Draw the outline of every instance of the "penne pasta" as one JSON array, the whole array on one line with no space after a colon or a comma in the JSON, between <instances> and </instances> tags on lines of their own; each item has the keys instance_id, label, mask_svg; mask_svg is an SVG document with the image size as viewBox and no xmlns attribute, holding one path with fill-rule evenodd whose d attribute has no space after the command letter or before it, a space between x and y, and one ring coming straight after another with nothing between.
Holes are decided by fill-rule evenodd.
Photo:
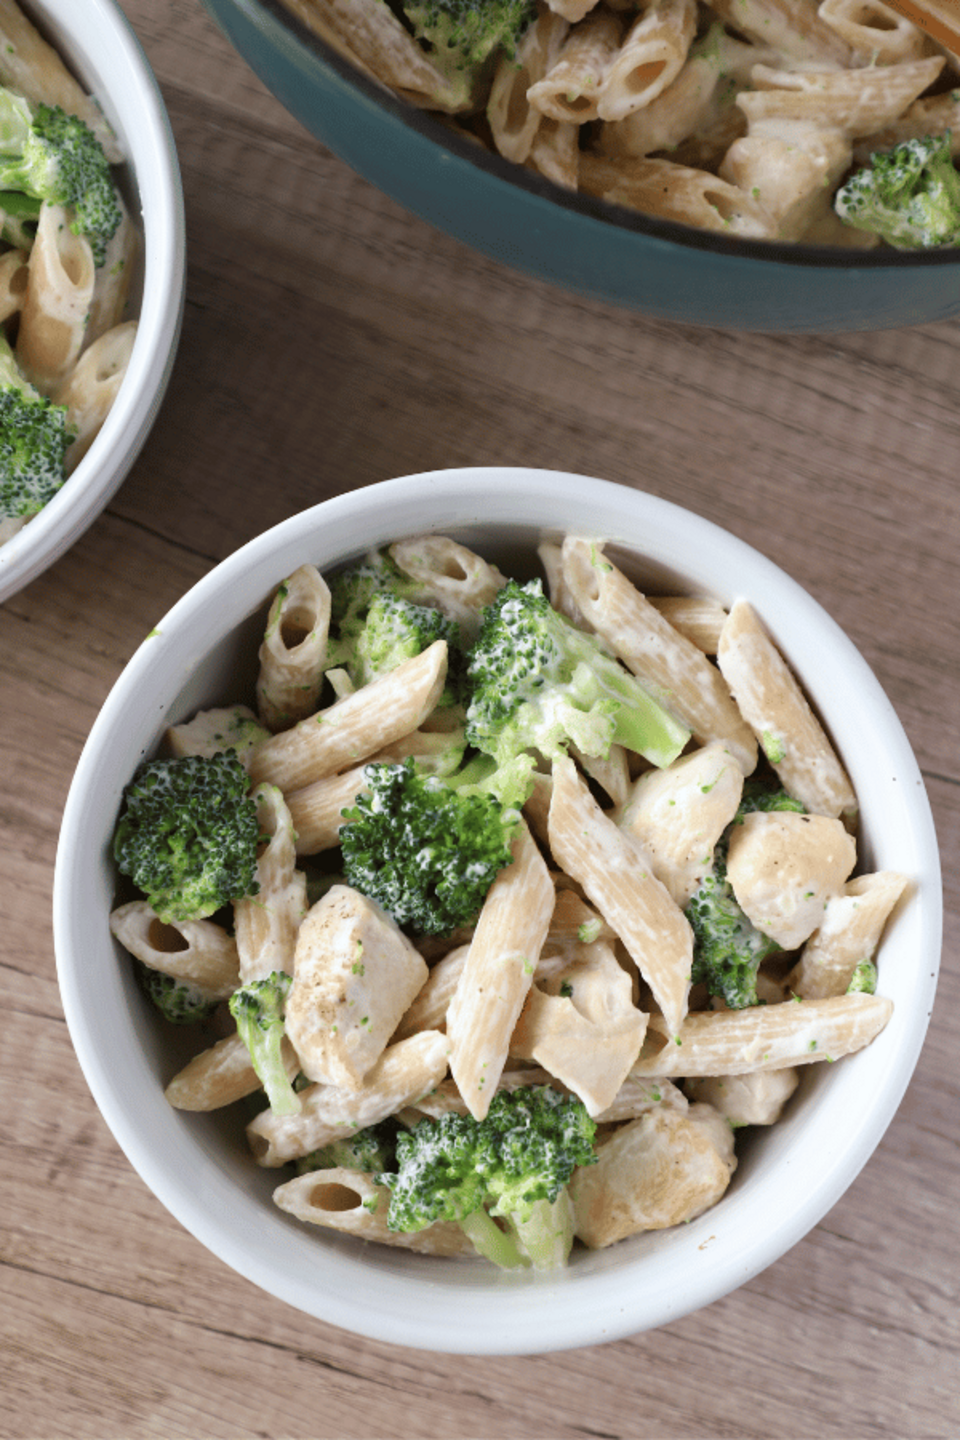
<instances>
[{"instance_id":1,"label":"penne pasta","mask_svg":"<svg viewBox=\"0 0 960 1440\"><path fill-rule=\"evenodd\" d=\"M49 394L66 376L78 359L84 342L95 280L95 268L91 248L86 239L72 233L67 214L61 206L43 202L34 243L30 252L29 273L21 310L15 350L19 364L30 381L44 394Z\"/></svg>"},{"instance_id":2,"label":"penne pasta","mask_svg":"<svg viewBox=\"0 0 960 1440\"><path fill-rule=\"evenodd\" d=\"M697 0L648 0L624 38L617 55L605 73L597 108L598 117L606 121L617 121L649 104L677 78L686 60L696 30L697 18Z\"/></svg>"},{"instance_id":3,"label":"penne pasta","mask_svg":"<svg viewBox=\"0 0 960 1440\"><path fill-rule=\"evenodd\" d=\"M262 837L256 866L257 894L235 900L233 907L241 980L243 984L280 972L293 975L295 949L300 928L307 909L305 876L295 868L296 855L292 819L282 794L277 787L262 782L252 792Z\"/></svg>"},{"instance_id":4,"label":"penne pasta","mask_svg":"<svg viewBox=\"0 0 960 1440\"><path fill-rule=\"evenodd\" d=\"M85 349L71 369L56 386L51 395L54 403L67 406L67 425L75 437L68 448L65 459L65 474L71 474L85 455L98 434L122 386L130 361L136 336L136 322L128 321L102 334Z\"/></svg>"},{"instance_id":5,"label":"penne pasta","mask_svg":"<svg viewBox=\"0 0 960 1440\"><path fill-rule=\"evenodd\" d=\"M359 1087L342 1087L317 1083L300 1091L301 1110L295 1115L279 1116L268 1110L261 1113L247 1127L247 1137L258 1164L275 1168L341 1138L347 1138L408 1106L412 1106L444 1078L448 1067L448 1044L446 1036L428 1030L389 1046Z\"/></svg>"},{"instance_id":6,"label":"penne pasta","mask_svg":"<svg viewBox=\"0 0 960 1440\"><path fill-rule=\"evenodd\" d=\"M547 868L530 833L524 825L513 847L514 863L502 870L488 892L447 1015L447 1031L450 1041L450 1069L471 1114L477 1119L485 1118L509 1053L510 1039L532 981L549 926L555 895Z\"/></svg>"},{"instance_id":7,"label":"penne pasta","mask_svg":"<svg viewBox=\"0 0 960 1440\"><path fill-rule=\"evenodd\" d=\"M166 1099L174 1108L195 1112L207 1112L235 1103L264 1087L251 1062L248 1047L236 1031L195 1056L167 1085L164 1092ZM288 1079L293 1080L299 1070L299 1060L288 1038L284 1037L281 1043L282 1062Z\"/></svg>"},{"instance_id":8,"label":"penne pasta","mask_svg":"<svg viewBox=\"0 0 960 1440\"><path fill-rule=\"evenodd\" d=\"M250 756L250 772L253 782L269 781L285 791L294 791L375 754L381 747L415 730L437 704L447 675L447 642L440 640L412 659L404 662L391 672L255 747Z\"/></svg>"},{"instance_id":9,"label":"penne pasta","mask_svg":"<svg viewBox=\"0 0 960 1440\"><path fill-rule=\"evenodd\" d=\"M496 567L466 547L444 536L426 535L396 542L389 547L389 554L402 572L422 588L422 603L431 603L460 625L465 643L475 635L481 609L491 601L507 581Z\"/></svg>"},{"instance_id":10,"label":"penne pasta","mask_svg":"<svg viewBox=\"0 0 960 1440\"><path fill-rule=\"evenodd\" d=\"M530 101L530 91L556 64L569 30L569 19L552 7L541 7L538 18L522 38L515 56L501 55L494 76L486 109L486 115L495 148L507 159L521 164L527 161L545 113Z\"/></svg>"},{"instance_id":11,"label":"penne pasta","mask_svg":"<svg viewBox=\"0 0 960 1440\"><path fill-rule=\"evenodd\" d=\"M331 597L328 585L313 565L301 565L279 588L270 608L264 637L258 653L259 669L256 690L258 715L267 729L275 732L286 729L314 711L319 706L330 621Z\"/></svg>"},{"instance_id":12,"label":"penne pasta","mask_svg":"<svg viewBox=\"0 0 960 1440\"><path fill-rule=\"evenodd\" d=\"M124 158L115 133L98 105L87 93L67 68L59 54L46 42L15 0L0 0L0 83L34 103L58 105L69 114L77 115L93 130L111 163L117 163Z\"/></svg>"},{"instance_id":13,"label":"penne pasta","mask_svg":"<svg viewBox=\"0 0 960 1440\"><path fill-rule=\"evenodd\" d=\"M681 1077L722 1076L779 1069L811 1063L837 1060L866 1046L882 1031L894 1009L889 999L862 993L819 999L756 1006L741 1010L690 1013L674 1036L655 1016L651 1019L640 1058L631 1069L631 1076Z\"/></svg>"},{"instance_id":14,"label":"penne pasta","mask_svg":"<svg viewBox=\"0 0 960 1440\"><path fill-rule=\"evenodd\" d=\"M299 1220L365 1239L400 1247L425 1254L453 1256L477 1253L464 1230L454 1222L438 1222L412 1234L390 1230L387 1221L389 1192L385 1187L377 1186L367 1174L341 1167L305 1172L279 1187L273 1193L274 1204Z\"/></svg>"},{"instance_id":15,"label":"penne pasta","mask_svg":"<svg viewBox=\"0 0 960 1440\"><path fill-rule=\"evenodd\" d=\"M585 893L620 938L646 980L672 1032L679 1029L687 1009L692 961L692 934L689 923L653 870L638 844L605 815L577 775L572 760L555 764L553 793L549 813L550 850L563 869L581 884Z\"/></svg>"},{"instance_id":16,"label":"penne pasta","mask_svg":"<svg viewBox=\"0 0 960 1440\"><path fill-rule=\"evenodd\" d=\"M806 999L819 999L846 993L859 963L873 959L889 917L909 885L908 878L895 872L884 871L850 878L842 890L827 901L818 928L806 943L797 964L787 977L787 983L794 993Z\"/></svg>"},{"instance_id":17,"label":"penne pasta","mask_svg":"<svg viewBox=\"0 0 960 1440\"><path fill-rule=\"evenodd\" d=\"M146 902L138 900L117 907L110 914L110 929L115 938L135 957L150 968L191 983L215 998L226 999L240 983L239 957L235 940L221 926L210 920L181 921L169 924L162 922Z\"/></svg>"},{"instance_id":18,"label":"penne pasta","mask_svg":"<svg viewBox=\"0 0 960 1440\"><path fill-rule=\"evenodd\" d=\"M599 101L605 87L607 75L620 49L623 28L619 18L604 7L598 6L590 11L586 18L570 30L554 63L542 78L533 84L526 93L529 103L543 115L560 123L580 123L597 118Z\"/></svg>"},{"instance_id":19,"label":"penne pasta","mask_svg":"<svg viewBox=\"0 0 960 1440\"><path fill-rule=\"evenodd\" d=\"M756 742L730 695L724 678L697 647L679 634L613 564L605 559L598 547L583 538L569 537L563 544L564 578L580 611L613 651L702 742L723 739L745 774L751 773L756 763Z\"/></svg>"},{"instance_id":20,"label":"penne pasta","mask_svg":"<svg viewBox=\"0 0 960 1440\"><path fill-rule=\"evenodd\" d=\"M0 321L7 320L21 309L29 277L28 252L21 249L12 249L0 256Z\"/></svg>"},{"instance_id":21,"label":"penne pasta","mask_svg":"<svg viewBox=\"0 0 960 1440\"><path fill-rule=\"evenodd\" d=\"M788 793L801 801L808 811L834 817L855 813L856 799L850 780L799 684L747 601L738 600L732 607L719 639L718 664L742 713Z\"/></svg>"}]
</instances>

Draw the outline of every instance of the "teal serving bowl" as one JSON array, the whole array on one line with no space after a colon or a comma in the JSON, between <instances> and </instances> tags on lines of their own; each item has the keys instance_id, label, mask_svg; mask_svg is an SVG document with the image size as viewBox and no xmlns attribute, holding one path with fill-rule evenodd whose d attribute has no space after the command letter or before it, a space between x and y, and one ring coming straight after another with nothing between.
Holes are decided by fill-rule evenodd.
<instances>
[{"instance_id":1,"label":"teal serving bowl","mask_svg":"<svg viewBox=\"0 0 960 1440\"><path fill-rule=\"evenodd\" d=\"M241 57L292 115L313 135L373 185L428 222L497 261L578 294L670 321L738 330L780 333L860 331L897 328L946 319L960 313L960 248L925 252L867 251L734 239L650 217L566 190L459 137L434 116L397 99L356 70L284 8L281 0L202 0Z\"/></svg>"}]
</instances>

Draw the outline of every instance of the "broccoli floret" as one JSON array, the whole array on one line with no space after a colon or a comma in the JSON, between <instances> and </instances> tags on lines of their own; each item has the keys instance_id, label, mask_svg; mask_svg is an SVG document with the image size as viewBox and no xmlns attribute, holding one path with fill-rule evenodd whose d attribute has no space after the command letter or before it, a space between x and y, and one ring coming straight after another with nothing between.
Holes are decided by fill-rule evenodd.
<instances>
[{"instance_id":1,"label":"broccoli floret","mask_svg":"<svg viewBox=\"0 0 960 1440\"><path fill-rule=\"evenodd\" d=\"M839 189L835 198L835 211L847 225L877 234L897 249L911 249L960 244L960 179L951 157L950 131L943 134L905 140L888 150L871 154L869 167L859 170Z\"/></svg>"},{"instance_id":2,"label":"broccoli floret","mask_svg":"<svg viewBox=\"0 0 960 1440\"><path fill-rule=\"evenodd\" d=\"M209 995L199 987L183 979L166 974L146 965L139 964L141 986L148 997L168 1021L177 1024L199 1023L209 1018L217 1008L218 1001L210 999Z\"/></svg>"},{"instance_id":3,"label":"broccoli floret","mask_svg":"<svg viewBox=\"0 0 960 1440\"><path fill-rule=\"evenodd\" d=\"M756 987L757 972L762 961L780 949L779 944L756 928L739 905L727 877L726 861L731 831L749 812L780 810L803 811L805 807L782 790L757 781L747 781L736 815L715 846L711 867L685 908L694 938L692 982L705 984L710 994L721 998L731 1010L759 1004Z\"/></svg>"},{"instance_id":4,"label":"broccoli floret","mask_svg":"<svg viewBox=\"0 0 960 1440\"><path fill-rule=\"evenodd\" d=\"M410 759L399 764L372 763L363 772L367 792L357 797L355 805L343 811L344 822L339 832L346 883L375 901L393 917L397 924L419 935L444 934L475 919L498 872L511 862L511 845L519 818L516 810L503 805L477 782L486 766L472 763L447 776L423 774Z\"/></svg>"},{"instance_id":5,"label":"broccoli floret","mask_svg":"<svg viewBox=\"0 0 960 1440\"><path fill-rule=\"evenodd\" d=\"M256 804L249 794L249 776L234 751L221 751L209 757L198 755L144 762L124 792L124 803L114 836L113 853L120 872L130 877L164 924L207 917L234 899L258 893L256 870L259 829Z\"/></svg>"},{"instance_id":6,"label":"broccoli floret","mask_svg":"<svg viewBox=\"0 0 960 1440\"><path fill-rule=\"evenodd\" d=\"M727 877L725 858L716 853L712 866L684 910L693 932L694 944L692 974L692 983L705 983L711 995L721 997L732 1010L757 1005L756 977L761 962L780 948L777 942L762 934L750 921L737 902Z\"/></svg>"},{"instance_id":7,"label":"broccoli floret","mask_svg":"<svg viewBox=\"0 0 960 1440\"><path fill-rule=\"evenodd\" d=\"M299 1173L321 1169L342 1167L370 1174L393 1170L396 1162L396 1142L400 1127L399 1122L392 1117L360 1130L352 1137L334 1141L297 1160L296 1167Z\"/></svg>"},{"instance_id":8,"label":"broccoli floret","mask_svg":"<svg viewBox=\"0 0 960 1440\"><path fill-rule=\"evenodd\" d=\"M72 231L88 238L97 267L105 262L107 244L121 223L122 215L106 154L93 132L83 121L58 107L40 103L32 108L26 100L11 91L0 89L0 191L19 191L35 199L62 205L73 212Z\"/></svg>"},{"instance_id":9,"label":"broccoli floret","mask_svg":"<svg viewBox=\"0 0 960 1440\"><path fill-rule=\"evenodd\" d=\"M869 958L860 961L855 967L846 991L847 994L863 993L871 995L876 993L878 974L876 964Z\"/></svg>"},{"instance_id":10,"label":"broccoli floret","mask_svg":"<svg viewBox=\"0 0 960 1440\"><path fill-rule=\"evenodd\" d=\"M446 641L449 653L447 686L439 704L452 705L458 697L457 660L461 652L459 626L435 608L418 605L385 590L374 596L352 653L341 662L357 688L367 684L421 653L438 640Z\"/></svg>"},{"instance_id":11,"label":"broccoli floret","mask_svg":"<svg viewBox=\"0 0 960 1440\"><path fill-rule=\"evenodd\" d=\"M594 1163L595 1123L578 1097L564 1095L546 1085L497 1092L483 1121L451 1113L435 1121L427 1119L398 1134L396 1170L376 1177L392 1191L387 1219L389 1228L404 1233L416 1232L437 1221L459 1222L479 1252L503 1268L531 1264L539 1270L565 1265L573 1240L572 1206L566 1188L575 1167Z\"/></svg>"},{"instance_id":12,"label":"broccoli floret","mask_svg":"<svg viewBox=\"0 0 960 1440\"><path fill-rule=\"evenodd\" d=\"M616 659L607 654L593 637L577 629L551 606L538 579L523 585L511 580L484 611L477 641L468 654L467 681L470 691L467 718L467 741L492 757L500 768L526 755L528 771L533 764L533 751L555 760L571 743L587 756L605 756L615 741L662 767L673 762L689 738L689 731L672 717Z\"/></svg>"},{"instance_id":13,"label":"broccoli floret","mask_svg":"<svg viewBox=\"0 0 960 1440\"><path fill-rule=\"evenodd\" d=\"M236 1022L238 1032L249 1052L252 1066L263 1085L271 1108L276 1115L298 1114L303 1105L286 1071L282 1057L281 1046L285 1031L283 1016L284 1004L293 979L283 971L277 971L264 978L248 982L233 993L227 1004Z\"/></svg>"},{"instance_id":14,"label":"broccoli floret","mask_svg":"<svg viewBox=\"0 0 960 1440\"><path fill-rule=\"evenodd\" d=\"M448 679L440 705L451 705L459 699L462 682L462 650L459 626L434 606L422 602L426 597L421 585L404 574L386 551L374 551L364 561L335 577L331 583L331 621L325 669L343 668L357 689L419 654L440 638L446 641L449 648Z\"/></svg>"},{"instance_id":15,"label":"broccoli floret","mask_svg":"<svg viewBox=\"0 0 960 1440\"><path fill-rule=\"evenodd\" d=\"M377 594L387 593L415 604L421 602L424 597L421 587L403 572L385 549L369 552L361 561L335 575L330 582L331 606L331 630L336 642L354 647L362 630L371 604Z\"/></svg>"},{"instance_id":16,"label":"broccoli floret","mask_svg":"<svg viewBox=\"0 0 960 1440\"><path fill-rule=\"evenodd\" d=\"M427 46L432 61L449 82L455 95L466 105L474 98L478 84L498 53L502 51L513 57L520 39L537 15L535 0L401 0L403 10L417 38Z\"/></svg>"},{"instance_id":17,"label":"broccoli floret","mask_svg":"<svg viewBox=\"0 0 960 1440\"><path fill-rule=\"evenodd\" d=\"M0 331L0 518L29 518L38 513L63 485L66 449L75 437L67 425L67 407L55 405L26 380L4 335Z\"/></svg>"}]
</instances>

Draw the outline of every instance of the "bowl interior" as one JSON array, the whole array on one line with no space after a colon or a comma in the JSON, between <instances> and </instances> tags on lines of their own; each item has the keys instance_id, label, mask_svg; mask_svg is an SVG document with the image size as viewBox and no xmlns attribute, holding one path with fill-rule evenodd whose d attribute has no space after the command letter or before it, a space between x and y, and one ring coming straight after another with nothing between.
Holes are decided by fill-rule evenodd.
<instances>
[{"instance_id":1,"label":"bowl interior","mask_svg":"<svg viewBox=\"0 0 960 1440\"><path fill-rule=\"evenodd\" d=\"M126 477L156 417L170 375L179 334L185 286L185 231L180 173L173 136L156 79L127 20L114 0L86 0L81 16L74 0L24 0L24 8L99 104L116 131L128 159L117 176L131 213L142 221L143 246L131 296L131 314L138 317L137 336L124 382L99 434L69 480L44 509L0 549L0 603L58 559L97 516Z\"/></svg>"},{"instance_id":2,"label":"bowl interior","mask_svg":"<svg viewBox=\"0 0 960 1440\"><path fill-rule=\"evenodd\" d=\"M760 554L712 524L659 499L609 483L550 472L503 469L442 472L392 481L327 502L267 532L221 564L178 603L130 661L90 734L65 807L53 899L58 970L70 1032L90 1088L117 1140L146 1182L181 1223L241 1274L309 1314L357 1332L417 1348L474 1353L530 1353L594 1343L659 1325L720 1297L777 1258L818 1221L855 1177L890 1122L917 1060L932 1004L940 947L940 903L937 847L922 781L897 717L859 652L810 596ZM248 698L267 603L278 582L306 559L328 571L371 547L427 529L453 535L516 575L535 573L537 541L572 532L605 539L644 589L749 598L795 667L848 766L862 806L862 866L902 870L914 879L913 894L889 925L880 956L881 991L895 1002L894 1018L871 1047L834 1065L810 1066L782 1121L747 1138L731 1188L717 1207L679 1229L641 1235L601 1252L577 1252L569 1270L554 1278L507 1275L479 1263L423 1258L302 1226L272 1206L270 1194L281 1177L253 1164L237 1115L189 1116L169 1109L161 1088L188 1057L187 1042L159 1027L106 923L116 888L108 847L124 786L140 758L154 750L164 727L206 705Z\"/></svg>"}]
</instances>

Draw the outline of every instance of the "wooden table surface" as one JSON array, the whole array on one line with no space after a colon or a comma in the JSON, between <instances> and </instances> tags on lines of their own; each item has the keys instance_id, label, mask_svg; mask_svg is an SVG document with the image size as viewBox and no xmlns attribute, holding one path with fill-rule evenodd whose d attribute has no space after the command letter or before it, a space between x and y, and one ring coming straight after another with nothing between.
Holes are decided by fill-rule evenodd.
<instances>
[{"instance_id":1,"label":"wooden table surface","mask_svg":"<svg viewBox=\"0 0 960 1440\"><path fill-rule=\"evenodd\" d=\"M955 1437L960 1435L958 984L960 708L960 320L896 333L780 338L673 327L564 294L476 256L381 197L300 129L233 54L195 0L122 0L160 80L179 147L186 197L190 270L182 342L167 399L142 456L109 509L61 561L0 609L0 911L3 915L0 1170L1 1435L16 1440L397 1437L669 1437ZM899 1113L857 1183L805 1240L738 1292L664 1329L597 1348L525 1358L448 1358L365 1341L302 1316L235 1275L179 1226L140 1181L101 1120L75 1060L58 998L50 920L51 877L61 811L80 748L103 700L144 634L192 583L257 532L326 497L422 469L501 462L573 470L651 491L709 517L763 550L817 596L863 651L896 706L923 769L942 844L947 911L944 966L929 1038Z\"/></svg>"}]
</instances>

